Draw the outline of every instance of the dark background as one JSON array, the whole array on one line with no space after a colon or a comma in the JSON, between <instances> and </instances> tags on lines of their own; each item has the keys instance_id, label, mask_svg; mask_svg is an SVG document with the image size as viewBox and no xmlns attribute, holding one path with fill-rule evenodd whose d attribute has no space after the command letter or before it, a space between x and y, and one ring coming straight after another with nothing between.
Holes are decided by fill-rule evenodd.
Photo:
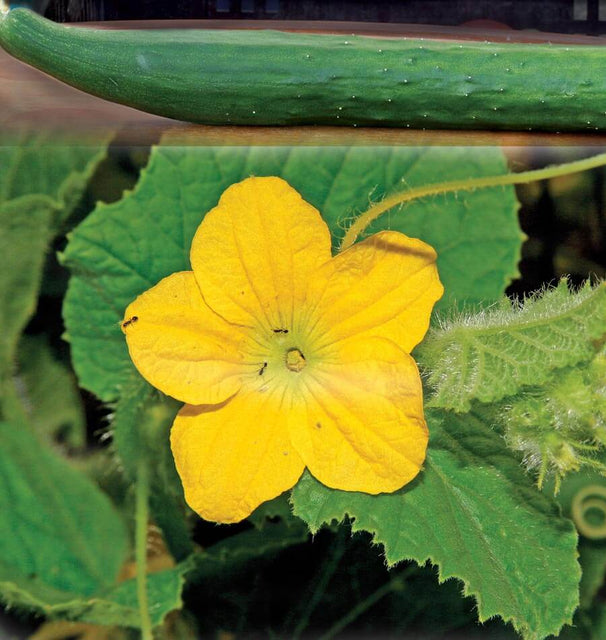
<instances>
[{"instance_id":1,"label":"dark background","mask_svg":"<svg viewBox=\"0 0 606 640\"><path fill-rule=\"evenodd\" d=\"M606 34L606 2L600 0L384 0L375 4L358 0L307 0L303 2L295 0L176 0L168 3L164 0L140 0L136 3L120 0L25 0L21 4L32 4L48 17L57 21L76 21L193 18L337 20L343 21L393 22L457 26L474 21L492 21L517 29L529 29L565 33Z\"/></svg>"}]
</instances>

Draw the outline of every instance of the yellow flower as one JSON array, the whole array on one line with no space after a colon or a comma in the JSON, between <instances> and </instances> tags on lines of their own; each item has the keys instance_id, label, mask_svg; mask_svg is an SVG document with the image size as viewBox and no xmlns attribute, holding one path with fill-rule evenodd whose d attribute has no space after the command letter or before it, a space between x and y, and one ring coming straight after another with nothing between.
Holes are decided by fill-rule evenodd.
<instances>
[{"instance_id":1,"label":"yellow flower","mask_svg":"<svg viewBox=\"0 0 606 640\"><path fill-rule=\"evenodd\" d=\"M170 432L172 450L188 504L205 519L226 523L245 519L258 505L294 486L306 466L317 479L331 488L375 494L397 490L416 476L424 461L428 435L423 415L422 388L417 366L409 353L427 331L431 309L444 290L438 279L435 251L426 244L397 232L381 231L332 258L330 232L318 212L281 178L250 178L229 187L199 226L191 247L191 270L170 275L130 304L122 324L132 360L142 375L159 390L185 403Z\"/></svg>"}]
</instances>

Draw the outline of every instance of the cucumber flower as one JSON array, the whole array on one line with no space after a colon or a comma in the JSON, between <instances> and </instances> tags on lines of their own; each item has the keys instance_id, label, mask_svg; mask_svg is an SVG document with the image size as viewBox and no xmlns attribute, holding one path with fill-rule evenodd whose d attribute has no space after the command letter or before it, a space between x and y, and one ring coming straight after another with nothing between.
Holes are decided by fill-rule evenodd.
<instances>
[{"instance_id":1,"label":"cucumber flower","mask_svg":"<svg viewBox=\"0 0 606 640\"><path fill-rule=\"evenodd\" d=\"M444 290L437 275L435 250L423 242L392 231L381 231L332 258L330 233L319 212L282 179L253 177L227 188L216 207L206 214L194 237L190 255L192 270L172 274L138 297L127 309L122 326L133 362L143 377L163 392L185 403L171 429L171 448L189 506L203 518L226 524L246 518L257 506L294 486L306 467L326 487L372 494L395 491L416 477L425 459L428 433L423 414L422 387L418 369L410 353L427 331L431 309Z\"/></svg>"}]
</instances>

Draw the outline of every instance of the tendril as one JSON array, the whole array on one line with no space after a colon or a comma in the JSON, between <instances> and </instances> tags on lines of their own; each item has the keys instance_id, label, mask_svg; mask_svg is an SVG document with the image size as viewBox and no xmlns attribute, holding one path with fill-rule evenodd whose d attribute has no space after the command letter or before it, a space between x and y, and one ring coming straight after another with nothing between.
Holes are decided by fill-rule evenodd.
<instances>
[{"instance_id":1,"label":"tendril","mask_svg":"<svg viewBox=\"0 0 606 640\"><path fill-rule=\"evenodd\" d=\"M606 486L593 484L585 487L578 492L573 498L571 507L572 517L580 534L592 540L606 539ZM596 516L596 521L592 522L588 517L589 512L593 512Z\"/></svg>"},{"instance_id":2,"label":"tendril","mask_svg":"<svg viewBox=\"0 0 606 640\"><path fill-rule=\"evenodd\" d=\"M475 189L528 183L583 171L606 165L606 152L588 158L541 169L515 173L464 179L422 186L392 195L373 205L365 212L356 218L346 232L338 251L343 251L351 247L368 226L382 214L396 206L424 197L456 192L461 191L470 191Z\"/></svg>"}]
</instances>

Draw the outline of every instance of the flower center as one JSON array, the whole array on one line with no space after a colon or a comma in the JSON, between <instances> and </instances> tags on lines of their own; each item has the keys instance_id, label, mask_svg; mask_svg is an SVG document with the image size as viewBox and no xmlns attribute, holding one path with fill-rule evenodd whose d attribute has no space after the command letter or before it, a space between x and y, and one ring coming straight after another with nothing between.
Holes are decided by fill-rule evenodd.
<instances>
[{"instance_id":1,"label":"flower center","mask_svg":"<svg viewBox=\"0 0 606 640\"><path fill-rule=\"evenodd\" d=\"M294 372L300 372L306 365L306 360L302 352L297 348L291 348L286 352L285 357L285 361L287 369Z\"/></svg>"}]
</instances>

